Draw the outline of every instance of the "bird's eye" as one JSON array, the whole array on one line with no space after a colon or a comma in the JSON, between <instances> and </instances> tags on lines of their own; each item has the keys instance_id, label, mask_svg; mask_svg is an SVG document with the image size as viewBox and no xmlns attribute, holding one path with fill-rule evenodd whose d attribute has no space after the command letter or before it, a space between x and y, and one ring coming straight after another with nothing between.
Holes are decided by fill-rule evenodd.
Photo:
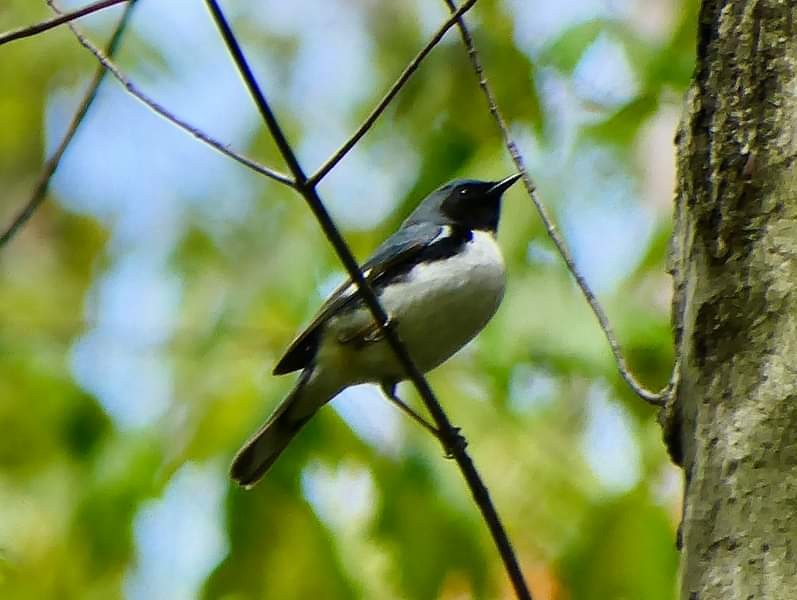
<instances>
[{"instance_id":1,"label":"bird's eye","mask_svg":"<svg viewBox=\"0 0 797 600\"><path fill-rule=\"evenodd\" d=\"M470 191L469 188L461 188L458 193L461 197L465 197L469 195Z\"/></svg>"}]
</instances>

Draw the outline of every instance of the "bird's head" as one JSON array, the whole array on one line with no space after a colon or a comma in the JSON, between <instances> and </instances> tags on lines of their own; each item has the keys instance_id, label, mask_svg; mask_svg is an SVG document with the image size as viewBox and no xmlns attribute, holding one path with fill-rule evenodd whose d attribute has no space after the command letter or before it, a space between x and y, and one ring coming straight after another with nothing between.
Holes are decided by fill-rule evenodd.
<instances>
[{"instance_id":1,"label":"bird's head","mask_svg":"<svg viewBox=\"0 0 797 600\"><path fill-rule=\"evenodd\" d=\"M502 194L522 176L519 172L499 181L484 181L468 179L454 180L441 187L428 196L424 200L405 222L405 225L426 222L463 226L469 229L489 231L494 233L497 229L500 213Z\"/></svg>"}]
</instances>

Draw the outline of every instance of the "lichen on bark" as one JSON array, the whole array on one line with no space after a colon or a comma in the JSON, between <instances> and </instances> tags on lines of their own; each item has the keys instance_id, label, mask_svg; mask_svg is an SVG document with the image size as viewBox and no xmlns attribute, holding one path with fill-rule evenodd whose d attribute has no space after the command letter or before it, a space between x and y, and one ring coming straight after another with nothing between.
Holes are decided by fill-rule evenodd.
<instances>
[{"instance_id":1,"label":"lichen on bark","mask_svg":"<svg viewBox=\"0 0 797 600\"><path fill-rule=\"evenodd\" d=\"M699 17L696 70L677 137L678 171L670 267L674 280L673 316L678 360L673 396L664 412L665 437L673 457L684 469L686 482L681 537L683 551L681 597L692 600L772 598L797 598L797 175L793 163L797 149L797 40L794 29L797 4L783 0L704 0Z\"/></svg>"}]
</instances>

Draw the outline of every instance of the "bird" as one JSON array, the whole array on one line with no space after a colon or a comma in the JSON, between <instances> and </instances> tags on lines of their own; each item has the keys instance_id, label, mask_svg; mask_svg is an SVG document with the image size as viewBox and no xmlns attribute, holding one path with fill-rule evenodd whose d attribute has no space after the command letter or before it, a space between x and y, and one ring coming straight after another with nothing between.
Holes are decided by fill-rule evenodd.
<instances>
[{"instance_id":1,"label":"bird","mask_svg":"<svg viewBox=\"0 0 797 600\"><path fill-rule=\"evenodd\" d=\"M522 176L519 172L495 182L458 178L431 192L360 268L418 368L424 373L443 363L477 335L494 315L503 299L506 277L503 257L496 240L503 194ZM294 339L272 371L275 376L300 371L296 384L266 421L235 455L230 470L231 479L246 489L256 484L315 413L345 388L364 383L380 383L388 391L407 376L353 282L349 279L332 292L306 328Z\"/></svg>"}]
</instances>

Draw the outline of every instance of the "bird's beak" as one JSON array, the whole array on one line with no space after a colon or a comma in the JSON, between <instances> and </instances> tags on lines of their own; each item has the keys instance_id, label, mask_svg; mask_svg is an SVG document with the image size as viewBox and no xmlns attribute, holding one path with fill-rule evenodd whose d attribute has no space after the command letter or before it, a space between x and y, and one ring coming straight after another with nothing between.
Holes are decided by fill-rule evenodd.
<instances>
[{"instance_id":1,"label":"bird's beak","mask_svg":"<svg viewBox=\"0 0 797 600\"><path fill-rule=\"evenodd\" d=\"M496 195L500 195L515 183L523 175L520 173L516 173L497 182L488 190L487 194L491 196Z\"/></svg>"}]
</instances>

